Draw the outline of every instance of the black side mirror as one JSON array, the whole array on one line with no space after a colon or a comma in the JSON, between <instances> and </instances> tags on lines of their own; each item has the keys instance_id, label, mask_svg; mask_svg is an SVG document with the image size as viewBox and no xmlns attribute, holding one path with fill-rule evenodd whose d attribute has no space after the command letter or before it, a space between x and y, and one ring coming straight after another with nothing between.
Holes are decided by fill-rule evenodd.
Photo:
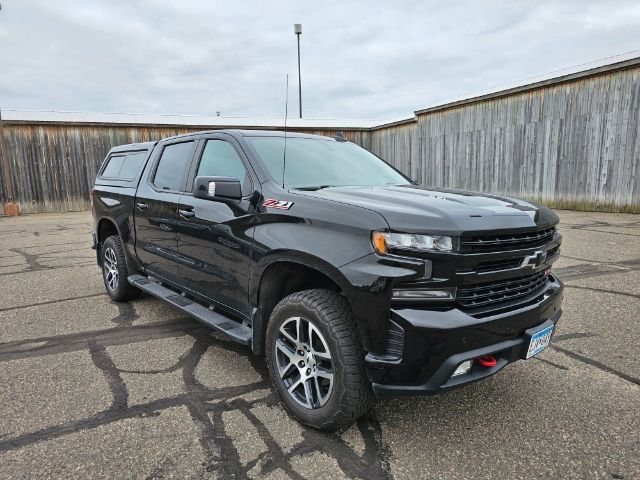
<instances>
[{"instance_id":1,"label":"black side mirror","mask_svg":"<svg viewBox=\"0 0 640 480\"><path fill-rule=\"evenodd\" d=\"M193 193L194 197L208 200L223 199L241 200L242 196L242 188L239 179L235 177L220 177L200 176L195 178Z\"/></svg>"}]
</instances>

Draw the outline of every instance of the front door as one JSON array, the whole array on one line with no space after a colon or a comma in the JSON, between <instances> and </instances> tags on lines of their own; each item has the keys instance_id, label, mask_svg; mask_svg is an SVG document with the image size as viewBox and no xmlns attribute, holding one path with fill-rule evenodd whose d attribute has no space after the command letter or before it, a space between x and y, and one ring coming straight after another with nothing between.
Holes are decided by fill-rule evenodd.
<instances>
[{"instance_id":1,"label":"front door","mask_svg":"<svg viewBox=\"0 0 640 480\"><path fill-rule=\"evenodd\" d=\"M196 141L184 141L161 145L159 154L150 164L139 185L134 206L134 216L136 236L136 253L147 273L175 282L179 280L177 261L177 236L176 232L177 210L181 187L186 178Z\"/></svg>"},{"instance_id":2,"label":"front door","mask_svg":"<svg viewBox=\"0 0 640 480\"><path fill-rule=\"evenodd\" d=\"M180 255L179 272L190 289L235 313L247 316L251 314L248 299L249 269L252 238L250 232L254 220L255 210L249 198L258 182L252 178L252 172L242 151L232 138L223 134L211 134L203 138L197 150L195 163L188 181L191 187L196 176L220 176L237 177L243 186L243 200L208 200L195 198L187 193L178 200L178 250Z\"/></svg>"}]
</instances>

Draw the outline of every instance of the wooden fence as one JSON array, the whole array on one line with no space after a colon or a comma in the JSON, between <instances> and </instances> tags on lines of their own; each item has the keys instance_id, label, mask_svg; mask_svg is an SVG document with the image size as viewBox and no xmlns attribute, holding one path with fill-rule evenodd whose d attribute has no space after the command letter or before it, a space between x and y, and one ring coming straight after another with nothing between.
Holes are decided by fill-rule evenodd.
<instances>
[{"instance_id":1,"label":"wooden fence","mask_svg":"<svg viewBox=\"0 0 640 480\"><path fill-rule=\"evenodd\" d=\"M9 168L0 168L0 204L7 202L13 190L13 200L19 202L24 213L79 211L90 209L89 193L95 179L97 171L107 152L114 146L130 143L151 141L199 130L195 128L95 126L12 124L4 122L4 132ZM368 131L349 131L344 133L346 138L360 144L367 144ZM309 130L308 133L335 136L338 132L334 130ZM7 179L6 169L10 172L11 179Z\"/></svg>"},{"instance_id":2,"label":"wooden fence","mask_svg":"<svg viewBox=\"0 0 640 480\"><path fill-rule=\"evenodd\" d=\"M468 104L418 113L414 121L372 131L370 147L377 154L425 185L498 193L538 200L556 207L591 210L640 212L640 68L636 67Z\"/></svg>"},{"instance_id":3,"label":"wooden fence","mask_svg":"<svg viewBox=\"0 0 640 480\"><path fill-rule=\"evenodd\" d=\"M417 112L415 118L397 124L369 129L343 130L347 138L371 150L413 178L428 186L484 191L535 199L557 207L591 210L640 212L640 61L629 66L571 79L559 79L526 89L494 94L489 98L473 99ZM11 190L25 212L56 212L82 210L89 208L88 197L98 166L110 148L119 144L154 140L203 128L180 127L59 124L22 121L0 124L0 203L8 202ZM333 136L336 130L296 130Z\"/></svg>"}]
</instances>

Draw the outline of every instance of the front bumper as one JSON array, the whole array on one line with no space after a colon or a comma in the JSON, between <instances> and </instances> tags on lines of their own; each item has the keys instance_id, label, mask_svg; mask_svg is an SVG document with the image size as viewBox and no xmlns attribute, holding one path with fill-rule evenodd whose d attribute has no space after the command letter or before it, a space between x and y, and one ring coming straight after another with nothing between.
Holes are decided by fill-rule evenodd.
<instances>
[{"instance_id":1,"label":"front bumper","mask_svg":"<svg viewBox=\"0 0 640 480\"><path fill-rule=\"evenodd\" d=\"M513 361L525 358L532 328L558 323L561 313L563 287L560 281L551 274L549 287L538 301L521 308L497 315L480 318L473 317L458 309L439 310L421 310L410 308L391 308L391 319L404 330L404 339L401 356L392 360L387 356L368 354L365 360L367 371L375 393L379 396L394 395L410 395L431 393L480 380L496 373ZM461 363L485 355L493 355L497 361L494 367L483 367L474 362L474 366L469 373L453 377L453 373Z\"/></svg>"}]
</instances>

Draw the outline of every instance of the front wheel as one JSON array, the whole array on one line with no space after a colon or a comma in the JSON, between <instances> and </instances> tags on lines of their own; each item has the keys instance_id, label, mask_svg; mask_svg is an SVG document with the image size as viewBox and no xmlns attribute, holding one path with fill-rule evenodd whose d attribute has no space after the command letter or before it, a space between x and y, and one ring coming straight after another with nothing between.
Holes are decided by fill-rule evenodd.
<instances>
[{"instance_id":1,"label":"front wheel","mask_svg":"<svg viewBox=\"0 0 640 480\"><path fill-rule=\"evenodd\" d=\"M317 289L293 293L282 300L273 310L267 330L266 341L267 361L272 382L287 411L305 425L325 430L330 430L351 423L368 411L372 404L373 397L364 366L364 353L358 337L353 314L345 298L332 291Z\"/></svg>"}]
</instances>

